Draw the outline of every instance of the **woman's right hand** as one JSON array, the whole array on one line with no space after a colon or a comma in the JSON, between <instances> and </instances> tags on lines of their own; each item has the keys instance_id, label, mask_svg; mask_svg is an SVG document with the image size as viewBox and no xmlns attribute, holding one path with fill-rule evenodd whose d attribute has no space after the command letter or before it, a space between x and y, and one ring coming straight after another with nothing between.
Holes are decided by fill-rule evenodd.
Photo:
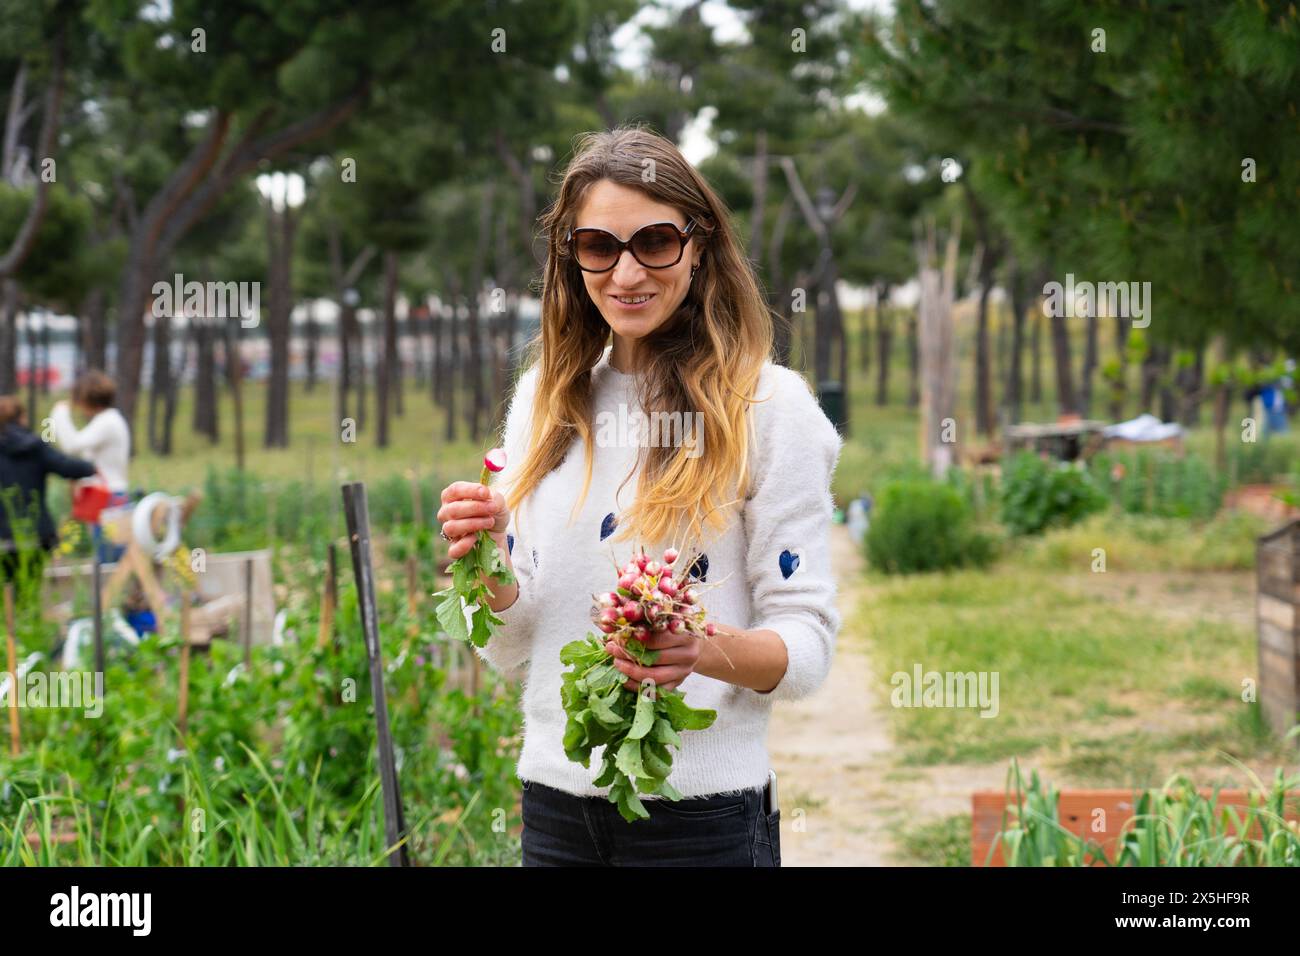
<instances>
[{"instance_id":1,"label":"woman's right hand","mask_svg":"<svg viewBox=\"0 0 1300 956\"><path fill-rule=\"evenodd\" d=\"M448 557L453 560L460 558L473 546L479 531L488 531L509 560L505 537L510 515L503 495L478 482L456 481L444 488L441 494L441 506L436 515L449 541Z\"/></svg>"}]
</instances>

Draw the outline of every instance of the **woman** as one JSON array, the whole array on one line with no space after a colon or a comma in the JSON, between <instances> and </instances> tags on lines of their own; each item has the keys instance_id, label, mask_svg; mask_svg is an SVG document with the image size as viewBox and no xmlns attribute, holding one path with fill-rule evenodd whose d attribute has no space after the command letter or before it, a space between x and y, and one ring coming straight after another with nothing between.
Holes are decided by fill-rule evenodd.
<instances>
[{"instance_id":1,"label":"woman","mask_svg":"<svg viewBox=\"0 0 1300 956\"><path fill-rule=\"evenodd\" d=\"M522 848L524 865L779 865L779 812L768 805L766 733L772 703L807 696L828 673L839 623L827 544L833 506L829 486L842 442L801 375L770 362L772 320L721 200L667 139L641 129L623 128L585 136L543 221L548 239L540 333L531 365L519 380L504 427L504 493L464 480L445 487L438 516L453 559L466 553L480 530L488 530L515 572L517 584L493 588L492 608L504 622L480 656L506 675L524 677L525 733L518 771L524 787ZM616 572L640 546L655 557L671 544L683 550L679 565L711 585L701 600L719 634L706 641L660 631L646 642L661 653L654 667L638 667L613 641L607 645L634 691L645 678L684 693L689 706L717 710L717 720L706 730L685 732L670 780L685 800L647 799L650 819L627 824L593 781L601 764L598 750L587 769L564 755L560 647L592 630L592 594L610 590ZM691 442L624 441L601 424L655 410L699 418L698 436Z\"/></svg>"},{"instance_id":2,"label":"woman","mask_svg":"<svg viewBox=\"0 0 1300 956\"><path fill-rule=\"evenodd\" d=\"M72 392L72 405L89 421L83 429L76 428L66 401L57 402L50 413L55 439L63 450L74 455L84 455L93 461L111 495L106 507L117 507L129 503L127 470L130 454L130 430L125 418L115 407L115 383L105 372L92 369L83 374L75 383ZM126 548L108 543L103 539L101 526L97 523L92 526L92 536L103 563L116 561Z\"/></svg>"},{"instance_id":3,"label":"woman","mask_svg":"<svg viewBox=\"0 0 1300 956\"><path fill-rule=\"evenodd\" d=\"M87 478L95 473L95 466L91 463L61 454L26 427L25 405L15 395L0 396L0 581L32 582L40 578L47 555L57 542L57 534L45 502L46 477L51 474L70 479Z\"/></svg>"}]
</instances>

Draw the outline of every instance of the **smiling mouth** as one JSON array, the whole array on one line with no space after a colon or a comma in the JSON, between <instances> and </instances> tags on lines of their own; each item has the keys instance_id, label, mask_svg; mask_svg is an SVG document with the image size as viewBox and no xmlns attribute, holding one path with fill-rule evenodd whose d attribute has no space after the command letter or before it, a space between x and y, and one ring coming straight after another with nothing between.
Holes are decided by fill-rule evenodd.
<instances>
[{"instance_id":1,"label":"smiling mouth","mask_svg":"<svg viewBox=\"0 0 1300 956\"><path fill-rule=\"evenodd\" d=\"M615 300L624 304L633 305L645 302L652 298L654 294L639 294L641 295L624 296L614 295Z\"/></svg>"}]
</instances>

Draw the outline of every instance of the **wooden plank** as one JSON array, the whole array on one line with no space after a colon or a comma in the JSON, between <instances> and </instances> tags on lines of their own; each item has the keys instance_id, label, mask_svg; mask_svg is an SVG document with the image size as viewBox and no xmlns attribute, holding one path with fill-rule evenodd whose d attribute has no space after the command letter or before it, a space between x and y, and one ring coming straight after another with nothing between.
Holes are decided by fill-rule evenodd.
<instances>
[{"instance_id":1,"label":"wooden plank","mask_svg":"<svg viewBox=\"0 0 1300 956\"><path fill-rule=\"evenodd\" d=\"M1261 643L1259 653L1259 701L1268 725L1275 733L1284 734L1296 723L1296 713L1300 705L1300 676L1294 654L1289 651L1281 652Z\"/></svg>"},{"instance_id":2,"label":"wooden plank","mask_svg":"<svg viewBox=\"0 0 1300 956\"><path fill-rule=\"evenodd\" d=\"M1077 836L1099 843L1109 859L1114 861L1122 834L1126 831L1135 811L1135 792L1116 788L1062 791L1058 802L1058 820L1062 827ZM990 856L994 840L1003 827L1003 816L1007 806L1007 793L1000 791L979 791L972 794L972 866L1005 866L1000 847ZM1249 791L1239 790L1220 790L1216 806L1221 809L1226 806L1244 807L1248 805ZM1285 815L1288 820L1300 819L1300 810L1295 803L1300 794L1291 793ZM1212 788L1204 788L1199 791L1206 798L1213 794Z\"/></svg>"},{"instance_id":3,"label":"wooden plank","mask_svg":"<svg viewBox=\"0 0 1300 956\"><path fill-rule=\"evenodd\" d=\"M1275 653L1287 655L1294 657L1296 653L1296 639L1294 633L1291 629L1283 629L1269 621L1260 619L1257 624L1258 644L1260 648L1267 648Z\"/></svg>"},{"instance_id":4,"label":"wooden plank","mask_svg":"<svg viewBox=\"0 0 1300 956\"><path fill-rule=\"evenodd\" d=\"M1259 592L1289 602L1295 594L1295 556L1288 544L1285 548L1275 541L1257 546L1257 575Z\"/></svg>"},{"instance_id":5,"label":"wooden plank","mask_svg":"<svg viewBox=\"0 0 1300 956\"><path fill-rule=\"evenodd\" d=\"M1261 623L1268 623L1283 633L1293 635L1291 639L1293 642L1296 622L1295 605L1288 600L1285 600L1261 591L1257 596L1257 617Z\"/></svg>"}]
</instances>

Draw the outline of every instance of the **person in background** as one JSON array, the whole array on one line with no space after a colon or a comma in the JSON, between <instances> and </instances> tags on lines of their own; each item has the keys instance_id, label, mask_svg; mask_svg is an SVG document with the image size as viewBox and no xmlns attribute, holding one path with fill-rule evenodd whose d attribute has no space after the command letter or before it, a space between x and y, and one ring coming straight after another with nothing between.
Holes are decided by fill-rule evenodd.
<instances>
[{"instance_id":1,"label":"person in background","mask_svg":"<svg viewBox=\"0 0 1300 956\"><path fill-rule=\"evenodd\" d=\"M869 526L869 517L873 502L872 497L863 489L857 497L850 502L847 509L847 526L851 539L856 547L861 547Z\"/></svg>"},{"instance_id":2,"label":"person in background","mask_svg":"<svg viewBox=\"0 0 1300 956\"><path fill-rule=\"evenodd\" d=\"M52 474L68 479L82 479L92 476L96 469L93 463L62 454L26 427L26 409L21 400L10 394L0 397L0 581L30 581L40 577L49 552L57 543L58 537L45 501L46 476ZM22 524L29 508L35 511L35 535L23 531Z\"/></svg>"},{"instance_id":3,"label":"person in background","mask_svg":"<svg viewBox=\"0 0 1300 956\"><path fill-rule=\"evenodd\" d=\"M130 453L130 430L124 417L114 406L116 389L113 379L101 371L92 369L84 373L75 383L72 392L72 406L89 420L84 428L78 429L73 421L68 401L55 403L51 416L55 440L64 451L72 455L83 455L93 462L112 496L105 507L117 507L129 503L127 471ZM125 548L104 542L101 526L97 523L92 528L92 534L102 562L115 562Z\"/></svg>"}]
</instances>

